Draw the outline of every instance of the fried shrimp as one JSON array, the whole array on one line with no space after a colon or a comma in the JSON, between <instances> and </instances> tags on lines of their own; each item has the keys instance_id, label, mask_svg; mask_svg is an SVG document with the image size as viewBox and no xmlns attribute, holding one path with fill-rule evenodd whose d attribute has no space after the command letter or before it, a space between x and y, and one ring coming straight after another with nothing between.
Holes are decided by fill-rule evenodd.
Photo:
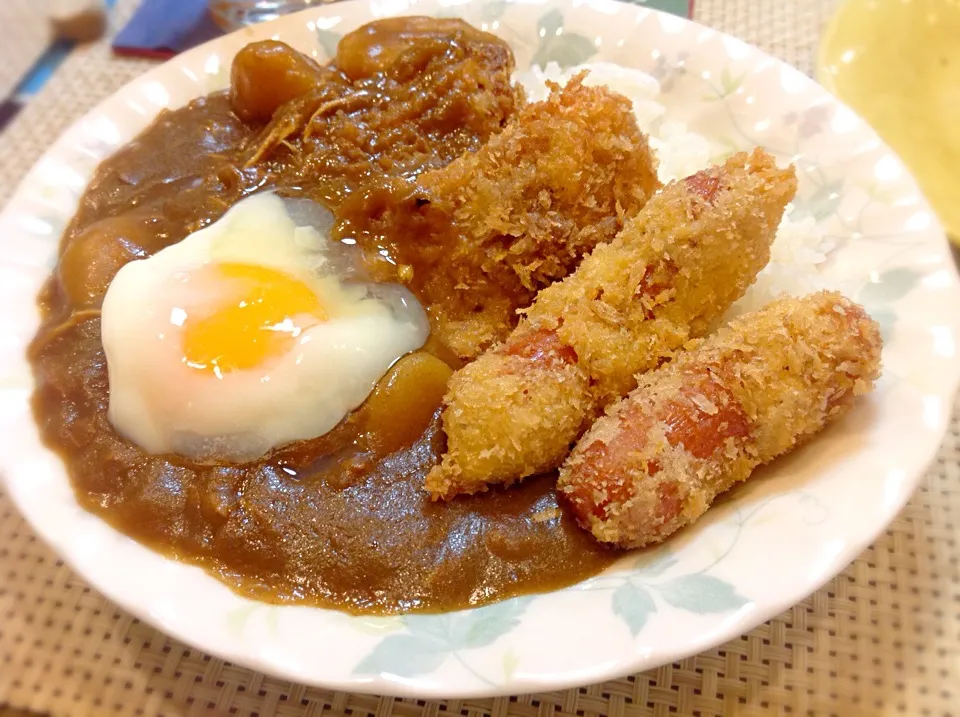
<instances>
[{"instance_id":1,"label":"fried shrimp","mask_svg":"<svg viewBox=\"0 0 960 717\"><path fill-rule=\"evenodd\" d=\"M642 377L638 388L616 404L586 432L561 469L558 486L580 524L600 540L626 549L656 543L703 515L718 494L747 479L757 466L791 450L849 409L856 397L870 391L880 371L881 340L877 324L858 305L833 292L822 292L802 299L784 298L757 312L743 316L673 362Z\"/></svg>"},{"instance_id":2,"label":"fried shrimp","mask_svg":"<svg viewBox=\"0 0 960 717\"><path fill-rule=\"evenodd\" d=\"M743 294L769 259L769 250L786 205L796 192L794 170L778 170L772 157L758 149L752 155L739 154L720 165L664 187L611 243L599 245L568 278L541 291L517 328L505 342L454 374L448 387L443 415L448 450L426 479L426 487L437 499L484 490L490 483L505 483L558 467L577 438L604 407L636 387L636 375L655 367L691 338L701 335Z\"/></svg>"}]
</instances>

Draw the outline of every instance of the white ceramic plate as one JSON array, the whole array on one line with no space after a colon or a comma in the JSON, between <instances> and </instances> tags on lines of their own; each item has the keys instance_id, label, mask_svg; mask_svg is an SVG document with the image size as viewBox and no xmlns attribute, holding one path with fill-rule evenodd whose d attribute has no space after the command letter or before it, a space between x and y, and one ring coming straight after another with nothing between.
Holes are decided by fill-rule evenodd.
<instances>
[{"instance_id":1,"label":"white ceramic plate","mask_svg":"<svg viewBox=\"0 0 960 717\"><path fill-rule=\"evenodd\" d=\"M681 19L609 0L378 0L329 5L226 37L177 57L123 88L65 133L33 169L1 218L3 251L0 267L0 465L13 498L41 535L78 571L110 598L170 634L230 661L302 682L350 690L423 697L507 694L591 683L669 662L733 638L796 603L848 564L887 525L908 498L942 440L959 374L960 287L941 228L903 165L858 118L807 77L742 42ZM41 446L27 404L33 384L23 351L39 322L33 298L54 263L57 240L96 164L134 136L158 112L225 85L232 55L247 41L276 36L319 58L328 56L342 33L376 17L408 13L458 15L510 41L522 68L537 60L608 60L650 71L662 80L668 113L729 149L764 145L797 163L802 182L796 211L816 218L833 248L822 271L848 288L883 324L887 339L884 377L873 395L807 447L767 469L764 475L658 551L627 555L607 573L565 590L441 616L359 618L321 609L266 606L238 596L201 571L163 558L119 534L78 507L59 459Z\"/></svg>"}]
</instances>

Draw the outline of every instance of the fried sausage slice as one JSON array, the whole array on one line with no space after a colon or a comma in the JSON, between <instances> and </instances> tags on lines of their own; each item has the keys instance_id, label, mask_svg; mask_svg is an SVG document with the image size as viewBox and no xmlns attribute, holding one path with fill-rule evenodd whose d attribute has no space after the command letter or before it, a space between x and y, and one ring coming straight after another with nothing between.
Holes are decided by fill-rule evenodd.
<instances>
[{"instance_id":1,"label":"fried sausage slice","mask_svg":"<svg viewBox=\"0 0 960 717\"><path fill-rule=\"evenodd\" d=\"M635 375L653 368L692 337L702 335L745 291L769 259L769 251L785 207L797 190L793 169L779 170L772 157L759 149L752 154L737 154L725 163L664 187L612 242L598 246L569 277L540 291L521 323L505 342L454 374L447 390L443 419L448 445L441 462L426 478L426 487L436 499L485 490L490 483L505 483L559 467L573 443L604 407L637 386Z\"/></svg>"},{"instance_id":2,"label":"fried sausage slice","mask_svg":"<svg viewBox=\"0 0 960 717\"><path fill-rule=\"evenodd\" d=\"M856 397L869 392L880 372L881 340L877 324L859 306L835 292L822 292L803 298L784 298L737 320L673 362L642 377L638 388L616 404L583 436L561 469L557 487L579 522L599 540L625 549L657 543L700 517L719 494L749 477L755 468L791 450L849 409Z\"/></svg>"}]
</instances>

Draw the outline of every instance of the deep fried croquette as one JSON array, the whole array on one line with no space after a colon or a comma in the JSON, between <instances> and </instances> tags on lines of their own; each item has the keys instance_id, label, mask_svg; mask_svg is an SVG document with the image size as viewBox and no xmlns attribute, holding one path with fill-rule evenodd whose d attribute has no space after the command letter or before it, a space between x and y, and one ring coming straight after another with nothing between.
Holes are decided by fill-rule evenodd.
<instances>
[{"instance_id":1,"label":"deep fried croquette","mask_svg":"<svg viewBox=\"0 0 960 717\"><path fill-rule=\"evenodd\" d=\"M451 214L463 239L449 259L456 263L474 261L478 255L483 273L495 278L508 271L513 276L499 280L512 282L515 276L526 289L535 291L567 275L573 266L599 243L611 240L622 229L625 220L635 215L659 187L654 158L645 135L638 129L629 99L604 87L583 86L584 71L562 88L551 82L551 93L545 101L530 104L517 113L501 134L494 136L477 151L464 154L448 166L422 175L418 185L429 192L428 197Z\"/></svg>"},{"instance_id":2,"label":"deep fried croquette","mask_svg":"<svg viewBox=\"0 0 960 717\"><path fill-rule=\"evenodd\" d=\"M636 215L659 187L655 161L646 136L638 128L629 99L604 87L583 86L583 73L561 88L554 84L546 101L528 104L514 116L503 130L475 152L466 153L444 168L421 175L415 197L422 211L447 219L454 240L441 259L459 278L453 292L430 276L427 301L442 308L434 313L433 327L443 341L464 358L474 358L495 342L504 340L517 323L516 310L528 306L538 290L568 275L597 244L611 240L631 217Z\"/></svg>"},{"instance_id":3,"label":"deep fried croquette","mask_svg":"<svg viewBox=\"0 0 960 717\"><path fill-rule=\"evenodd\" d=\"M462 358L473 359L494 343L505 339L518 322L517 310L530 305L539 289L569 274L595 245L611 240L657 190L656 162L645 135L638 128L629 99L604 87L583 87L580 76L561 88L555 85L546 101L529 104L513 115L502 131L476 150L464 154L445 167L423 173L415 185L399 182L349 198L346 205L352 223L346 232L375 253L385 248L396 264L419 267L411 277L401 277L430 309L433 333Z\"/></svg>"},{"instance_id":4,"label":"deep fried croquette","mask_svg":"<svg viewBox=\"0 0 960 717\"><path fill-rule=\"evenodd\" d=\"M656 543L703 515L718 494L747 479L756 467L792 449L849 409L855 397L871 391L880 369L881 340L877 324L859 306L834 292L822 292L802 299L784 298L755 313L744 316L667 365L642 377L638 388L610 408L581 439L561 469L558 487L580 524L600 540L626 549Z\"/></svg>"},{"instance_id":5,"label":"deep fried croquette","mask_svg":"<svg viewBox=\"0 0 960 717\"><path fill-rule=\"evenodd\" d=\"M541 291L508 341L453 374L445 400L443 418L448 450L426 479L426 486L435 498L448 498L558 467L572 444L604 407L636 386L636 374L652 369L692 337L702 335L745 291L769 259L769 251L785 206L797 190L793 169L779 170L769 155L758 149L752 155L738 154L725 163L669 185L659 192L611 243L598 246L568 278Z\"/></svg>"}]
</instances>

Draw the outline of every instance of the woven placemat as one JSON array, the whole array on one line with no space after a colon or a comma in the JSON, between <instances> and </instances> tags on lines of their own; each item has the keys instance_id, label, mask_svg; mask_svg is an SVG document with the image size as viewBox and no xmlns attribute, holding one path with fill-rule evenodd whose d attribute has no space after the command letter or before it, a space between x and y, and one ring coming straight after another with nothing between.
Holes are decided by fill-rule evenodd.
<instances>
[{"instance_id":1,"label":"woven placemat","mask_svg":"<svg viewBox=\"0 0 960 717\"><path fill-rule=\"evenodd\" d=\"M0 491L0 704L65 717L92 715L200 716L214 713L246 716L427 717L458 714L467 717L659 717L675 714L705 717L790 714L853 717L884 714L953 717L960 712L960 571L956 539L960 518L960 424L955 420L937 459L911 503L874 546L815 595L747 635L692 658L620 680L568 691L509 698L428 702L355 695L308 688L264 676L205 655L142 624L89 588L40 542ZM141 61L112 59L104 43L75 52L0 139L0 203L49 142L74 119L148 66ZM809 72L818 35L833 6L833 0L697 0L697 19L746 39ZM121 1L116 24L128 16L133 4Z\"/></svg>"},{"instance_id":2,"label":"woven placemat","mask_svg":"<svg viewBox=\"0 0 960 717\"><path fill-rule=\"evenodd\" d=\"M34 0L0 0L0 101L10 95L29 70L48 48L53 38L52 29L44 11L45 5Z\"/></svg>"}]
</instances>

